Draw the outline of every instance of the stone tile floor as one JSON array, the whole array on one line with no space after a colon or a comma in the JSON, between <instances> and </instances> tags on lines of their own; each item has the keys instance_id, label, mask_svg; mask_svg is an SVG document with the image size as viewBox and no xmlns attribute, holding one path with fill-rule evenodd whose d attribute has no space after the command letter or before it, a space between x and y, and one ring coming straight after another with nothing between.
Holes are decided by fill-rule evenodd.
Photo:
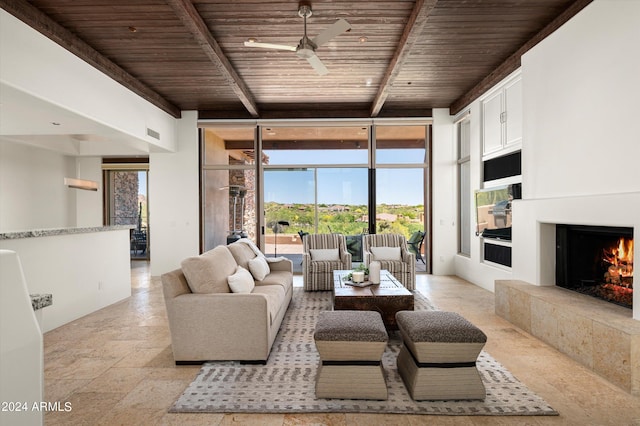
<instances>
[{"instance_id":1,"label":"stone tile floor","mask_svg":"<svg viewBox=\"0 0 640 426\"><path fill-rule=\"evenodd\" d=\"M561 414L557 417L468 417L353 414L305 414L297 413L274 415L222 414L169 414L167 410L200 370L197 366L174 366L160 280L149 276L148 262L132 261L132 297L44 334L45 400L50 401L70 401L71 411L45 413L46 425L254 425L394 425L398 424L471 425L640 425L640 397L634 397L611 384L556 350L495 315L494 294L457 278L418 274L416 287L441 309L459 312L489 335L486 350L532 390L538 393ZM294 284L302 287L302 277L294 276Z\"/></svg>"}]
</instances>

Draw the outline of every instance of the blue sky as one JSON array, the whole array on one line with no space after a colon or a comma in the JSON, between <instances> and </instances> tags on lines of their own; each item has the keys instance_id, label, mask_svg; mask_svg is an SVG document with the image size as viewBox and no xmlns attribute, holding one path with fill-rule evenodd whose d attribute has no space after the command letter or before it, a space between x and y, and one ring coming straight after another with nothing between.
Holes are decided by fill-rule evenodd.
<instances>
[{"instance_id":1,"label":"blue sky","mask_svg":"<svg viewBox=\"0 0 640 426\"><path fill-rule=\"evenodd\" d=\"M139 171L138 174L139 183L138 186L139 186L138 193L144 195L146 198L147 192L147 172L145 171Z\"/></svg>"},{"instance_id":2,"label":"blue sky","mask_svg":"<svg viewBox=\"0 0 640 426\"><path fill-rule=\"evenodd\" d=\"M367 205L368 172L366 166L357 168L353 167L317 168L318 184L318 204L336 204ZM288 170L265 170L265 201L269 202L310 204L315 202L314 195L314 168L305 169L292 167ZM390 169L378 168L376 176L377 184L377 203L413 205L422 204L423 169ZM306 150L304 151L268 151L270 165L279 164L293 166L303 164L367 164L367 150L342 150L338 151L324 150ZM388 163L422 163L424 153L417 150L385 150L381 159Z\"/></svg>"}]
</instances>

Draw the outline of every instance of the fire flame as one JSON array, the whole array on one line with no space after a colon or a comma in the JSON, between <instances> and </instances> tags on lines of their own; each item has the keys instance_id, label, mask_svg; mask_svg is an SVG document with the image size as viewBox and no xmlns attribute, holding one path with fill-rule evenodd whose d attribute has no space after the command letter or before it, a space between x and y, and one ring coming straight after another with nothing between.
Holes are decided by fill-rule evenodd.
<instances>
[{"instance_id":1,"label":"fire flame","mask_svg":"<svg viewBox=\"0 0 640 426\"><path fill-rule=\"evenodd\" d=\"M613 248L603 250L603 260L611 265L608 271L616 273L621 277L633 277L634 240L632 239L623 237L619 239L617 247L611 247Z\"/></svg>"}]
</instances>

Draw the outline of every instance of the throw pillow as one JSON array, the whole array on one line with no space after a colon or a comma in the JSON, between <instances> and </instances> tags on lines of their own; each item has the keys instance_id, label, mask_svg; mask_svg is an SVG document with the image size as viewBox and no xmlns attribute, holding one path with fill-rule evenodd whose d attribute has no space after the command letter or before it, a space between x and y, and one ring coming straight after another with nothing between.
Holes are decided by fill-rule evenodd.
<instances>
[{"instance_id":1,"label":"throw pillow","mask_svg":"<svg viewBox=\"0 0 640 426\"><path fill-rule=\"evenodd\" d=\"M220 246L202 255L184 259L181 263L182 270L189 286L193 293L229 293L230 291L227 281L227 277L235 271L237 266L230 252L224 246Z\"/></svg>"},{"instance_id":2,"label":"throw pillow","mask_svg":"<svg viewBox=\"0 0 640 426\"><path fill-rule=\"evenodd\" d=\"M312 261L338 261L340 260L338 247L334 249L309 249Z\"/></svg>"},{"instance_id":3,"label":"throw pillow","mask_svg":"<svg viewBox=\"0 0 640 426\"><path fill-rule=\"evenodd\" d=\"M251 293L255 285L253 277L249 271L245 269L238 265L236 272L227 278L228 284L230 288L233 293Z\"/></svg>"},{"instance_id":4,"label":"throw pillow","mask_svg":"<svg viewBox=\"0 0 640 426\"><path fill-rule=\"evenodd\" d=\"M248 261L248 267L254 279L258 281L262 281L270 272L270 268L265 258L261 256L258 256Z\"/></svg>"},{"instance_id":5,"label":"throw pillow","mask_svg":"<svg viewBox=\"0 0 640 426\"><path fill-rule=\"evenodd\" d=\"M400 247L370 247L371 252L376 260L401 261L401 256Z\"/></svg>"}]
</instances>

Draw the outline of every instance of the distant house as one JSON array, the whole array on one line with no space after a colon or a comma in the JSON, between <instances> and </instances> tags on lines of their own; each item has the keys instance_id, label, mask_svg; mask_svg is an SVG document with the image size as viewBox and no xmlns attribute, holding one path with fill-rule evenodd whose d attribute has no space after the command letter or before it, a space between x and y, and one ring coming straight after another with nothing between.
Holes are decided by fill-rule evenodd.
<instances>
[{"instance_id":1,"label":"distant house","mask_svg":"<svg viewBox=\"0 0 640 426\"><path fill-rule=\"evenodd\" d=\"M376 220L379 221L395 222L397 220L398 216L398 215L387 213L381 213L376 215Z\"/></svg>"}]
</instances>

